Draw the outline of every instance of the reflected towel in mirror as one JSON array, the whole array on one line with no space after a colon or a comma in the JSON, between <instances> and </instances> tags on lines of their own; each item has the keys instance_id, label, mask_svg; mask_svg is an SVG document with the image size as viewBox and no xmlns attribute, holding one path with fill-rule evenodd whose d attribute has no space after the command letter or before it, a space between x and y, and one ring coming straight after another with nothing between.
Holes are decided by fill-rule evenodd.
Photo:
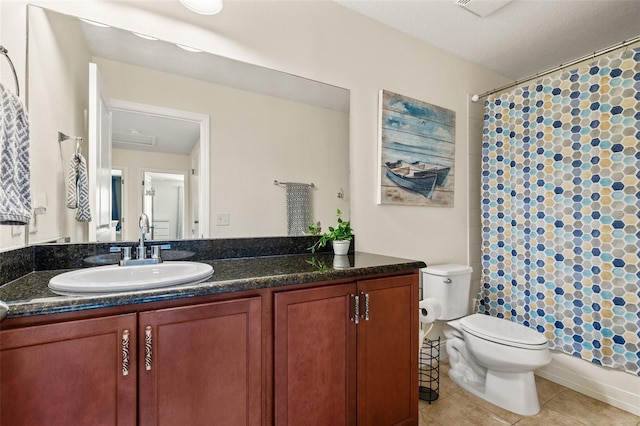
<instances>
[{"instance_id":1,"label":"reflected towel in mirror","mask_svg":"<svg viewBox=\"0 0 640 426\"><path fill-rule=\"evenodd\" d=\"M285 183L286 193L287 214L288 232L288 236L299 236L304 235L308 228L310 221L310 185L302 183Z\"/></svg>"},{"instance_id":2,"label":"reflected towel in mirror","mask_svg":"<svg viewBox=\"0 0 640 426\"><path fill-rule=\"evenodd\" d=\"M83 156L79 153L75 153L71 159L67 184L67 195L66 204L69 209L76 209L76 220L80 222L91 222L91 217L89 199L89 189L87 169L87 165Z\"/></svg>"}]
</instances>

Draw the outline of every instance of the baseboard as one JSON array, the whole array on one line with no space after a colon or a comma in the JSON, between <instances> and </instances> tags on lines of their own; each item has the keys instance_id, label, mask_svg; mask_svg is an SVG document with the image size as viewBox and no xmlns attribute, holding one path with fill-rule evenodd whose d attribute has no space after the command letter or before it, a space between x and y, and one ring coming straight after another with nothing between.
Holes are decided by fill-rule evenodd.
<instances>
[{"instance_id":1,"label":"baseboard","mask_svg":"<svg viewBox=\"0 0 640 426\"><path fill-rule=\"evenodd\" d=\"M552 351L552 360L550 364L535 371L536 375L603 402L640 417L640 379L636 376L619 370L603 367L564 353ZM446 351L446 340L441 340L440 354L441 360L448 359Z\"/></svg>"},{"instance_id":2,"label":"baseboard","mask_svg":"<svg viewBox=\"0 0 640 426\"><path fill-rule=\"evenodd\" d=\"M550 364L535 371L535 374L556 383L636 415L640 417L640 380L637 376L621 371L601 366L564 353L552 351L552 360Z\"/></svg>"}]
</instances>

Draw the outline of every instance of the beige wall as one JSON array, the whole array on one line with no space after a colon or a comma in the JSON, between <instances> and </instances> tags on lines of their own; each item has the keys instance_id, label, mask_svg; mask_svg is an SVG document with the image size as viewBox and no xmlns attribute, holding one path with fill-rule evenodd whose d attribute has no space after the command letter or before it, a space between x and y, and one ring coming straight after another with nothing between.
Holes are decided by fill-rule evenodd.
<instances>
[{"instance_id":1,"label":"beige wall","mask_svg":"<svg viewBox=\"0 0 640 426\"><path fill-rule=\"evenodd\" d=\"M65 187L70 159L75 149L75 142L71 139L58 144L57 133L60 131L70 136L80 136L87 140L87 131L85 115L88 103L88 62L90 55L79 25L60 25L58 29L53 27L42 10L35 8L29 17L31 29L37 35L30 44L29 83L29 93L39 95L29 97L29 112L31 124L31 181L33 198L44 193L47 199L47 213L39 216L36 232L29 235L29 241L33 243L69 236L72 241L83 241L87 235L87 225L74 221L75 211L67 209L65 204L66 196ZM83 146L83 154L87 156L86 142Z\"/></svg>"},{"instance_id":2,"label":"beige wall","mask_svg":"<svg viewBox=\"0 0 640 426\"><path fill-rule=\"evenodd\" d=\"M29 65L29 87L26 86L27 39L26 24L26 2L18 0L0 3L0 43L7 48L18 73L20 85L20 96L28 106L30 122L39 124L30 128L31 152L31 175L32 201L44 195L47 203L47 213L37 217L37 224L31 223L29 241L34 243L53 240L63 237L70 237L72 241L82 241L87 235L87 225L77 223L74 218L75 212L65 207L65 180L68 164L75 147L73 140L58 144L57 137L58 130L70 136L81 136L86 140L86 122L84 114L87 107L87 61L90 56L78 25L53 28L41 10L34 10L30 17L32 29L38 33L37 42L31 45L31 61ZM0 250L25 245L25 227L19 227L20 235L12 235L12 227L2 226L0 230ZM0 81L13 90L13 78L4 58L0 67ZM37 97L28 97L28 93L39 93ZM53 37L54 33L58 34L62 38Z\"/></svg>"}]
</instances>

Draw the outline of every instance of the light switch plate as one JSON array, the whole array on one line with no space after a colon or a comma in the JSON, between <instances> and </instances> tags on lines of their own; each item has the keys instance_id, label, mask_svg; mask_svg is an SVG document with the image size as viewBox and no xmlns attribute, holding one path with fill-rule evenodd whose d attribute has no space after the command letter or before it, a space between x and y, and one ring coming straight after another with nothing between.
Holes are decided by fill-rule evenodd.
<instances>
[{"instance_id":1,"label":"light switch plate","mask_svg":"<svg viewBox=\"0 0 640 426\"><path fill-rule=\"evenodd\" d=\"M11 236L14 237L22 235L23 233L24 226L22 225L17 226L13 225L15 226L11 226Z\"/></svg>"},{"instance_id":2,"label":"light switch plate","mask_svg":"<svg viewBox=\"0 0 640 426\"><path fill-rule=\"evenodd\" d=\"M230 218L229 213L217 213L216 216L216 226L229 226L230 224Z\"/></svg>"}]
</instances>

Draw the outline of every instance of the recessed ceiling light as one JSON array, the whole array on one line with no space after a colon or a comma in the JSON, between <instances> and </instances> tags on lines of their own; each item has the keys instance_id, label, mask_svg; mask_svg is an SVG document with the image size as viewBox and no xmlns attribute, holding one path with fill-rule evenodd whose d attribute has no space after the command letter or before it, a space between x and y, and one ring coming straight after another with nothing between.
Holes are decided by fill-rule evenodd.
<instances>
[{"instance_id":1,"label":"recessed ceiling light","mask_svg":"<svg viewBox=\"0 0 640 426\"><path fill-rule=\"evenodd\" d=\"M99 27L106 28L110 27L110 25L105 24L90 20L83 18L78 18L82 21L88 24Z\"/></svg>"},{"instance_id":2,"label":"recessed ceiling light","mask_svg":"<svg viewBox=\"0 0 640 426\"><path fill-rule=\"evenodd\" d=\"M133 34L139 37L144 39L149 40L155 41L159 39L158 38L144 34L135 32L133 32Z\"/></svg>"},{"instance_id":3,"label":"recessed ceiling light","mask_svg":"<svg viewBox=\"0 0 640 426\"><path fill-rule=\"evenodd\" d=\"M180 4L181 3L188 9L196 13L206 15L213 15L218 13L222 10L223 6L223 0L180 0Z\"/></svg>"},{"instance_id":4,"label":"recessed ceiling light","mask_svg":"<svg viewBox=\"0 0 640 426\"><path fill-rule=\"evenodd\" d=\"M202 51L202 50L188 46L176 43L176 46L186 51L197 53L203 52Z\"/></svg>"}]
</instances>

